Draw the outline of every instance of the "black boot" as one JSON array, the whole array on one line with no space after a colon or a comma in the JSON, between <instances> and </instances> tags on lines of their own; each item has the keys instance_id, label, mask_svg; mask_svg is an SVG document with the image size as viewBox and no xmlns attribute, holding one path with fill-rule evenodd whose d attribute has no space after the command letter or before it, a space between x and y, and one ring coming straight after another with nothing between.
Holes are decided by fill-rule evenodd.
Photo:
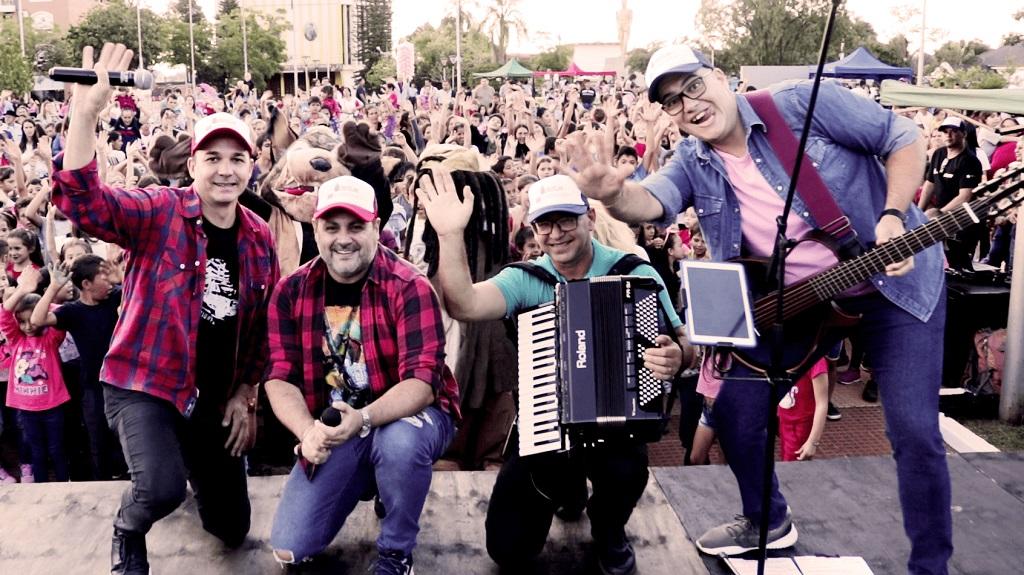
<instances>
[{"instance_id":1,"label":"black boot","mask_svg":"<svg viewBox=\"0 0 1024 575\"><path fill-rule=\"evenodd\" d=\"M145 538L144 534L122 530L115 527L112 539L111 558L111 575L148 575L150 571L147 555Z\"/></svg>"}]
</instances>

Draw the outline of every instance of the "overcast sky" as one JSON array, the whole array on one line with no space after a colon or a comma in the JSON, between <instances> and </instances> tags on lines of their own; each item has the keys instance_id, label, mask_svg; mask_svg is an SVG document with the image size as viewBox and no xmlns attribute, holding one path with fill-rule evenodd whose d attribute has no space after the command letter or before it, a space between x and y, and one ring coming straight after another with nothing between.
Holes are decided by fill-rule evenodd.
<instances>
[{"instance_id":1,"label":"overcast sky","mask_svg":"<svg viewBox=\"0 0 1024 575\"><path fill-rule=\"evenodd\" d=\"M526 39L514 38L509 51L527 53L546 49L558 43L617 42L616 15L622 0L519 0L520 11L530 30ZM927 0L927 27L935 38L928 40L927 50L931 51L946 41L979 39L994 47L999 45L1001 37L1011 31L1024 33L1024 23L1012 19L1012 13L1024 9L1024 0ZM634 15L629 48L642 47L657 41L667 43L692 34L694 19L700 0L627 0ZM898 32L919 29L920 16L911 23L900 22L892 15L892 6L912 6L920 9L926 0L847 0L847 10L870 23L884 41ZM393 0L393 31L396 39L406 36L423 23L437 24L452 4L454 0ZM195 0L211 16L218 0ZM143 5L163 10L169 0L142 0ZM915 47L920 40L919 32L913 32L910 44ZM475 0L478 6L486 6L487 0ZM330 0L297 0L304 3Z\"/></svg>"}]
</instances>

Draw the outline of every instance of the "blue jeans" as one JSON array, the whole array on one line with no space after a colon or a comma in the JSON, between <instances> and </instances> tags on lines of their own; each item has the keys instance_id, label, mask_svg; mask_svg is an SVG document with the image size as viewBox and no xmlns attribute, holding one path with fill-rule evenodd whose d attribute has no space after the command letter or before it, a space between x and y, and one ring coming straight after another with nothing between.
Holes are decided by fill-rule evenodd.
<instances>
[{"instance_id":1,"label":"blue jeans","mask_svg":"<svg viewBox=\"0 0 1024 575\"><path fill-rule=\"evenodd\" d=\"M326 462L319 466L313 480L309 481L299 464L294 467L287 481L274 519L270 541L272 549L291 552L294 562L299 562L322 551L331 543L362 496L375 481L386 512L377 542L378 550L411 554L419 531L419 519L430 486L433 463L444 453L454 434L454 426L450 415L431 405L415 416L397 420L374 430L366 438L354 437L334 449Z\"/></svg>"},{"instance_id":2,"label":"blue jeans","mask_svg":"<svg viewBox=\"0 0 1024 575\"><path fill-rule=\"evenodd\" d=\"M946 295L943 287L937 307L927 323L921 322L878 294L845 300L841 306L848 312L864 314L858 328L884 407L887 431L897 466L899 493L906 533L911 543L908 571L914 575L943 575L947 573L947 561L952 554L951 489L945 451L938 424L938 393L942 376L942 358ZM760 521L768 406L771 391L767 385L748 381L732 381L727 378L714 405L716 428L720 443L739 485L744 514L756 524ZM778 487L777 477L773 479L769 524L774 528L783 522L787 504ZM733 377L750 376L750 371L737 366L729 374ZM783 389L775 393L775 402L788 390Z\"/></svg>"},{"instance_id":3,"label":"blue jeans","mask_svg":"<svg viewBox=\"0 0 1024 575\"><path fill-rule=\"evenodd\" d=\"M62 482L69 481L69 468L64 443L64 420L63 405L45 411L19 411L19 423L23 433L22 437L24 444L30 446L32 471L36 483L41 483L49 481L49 464L52 463L56 480ZM22 464L28 462L23 459Z\"/></svg>"}]
</instances>

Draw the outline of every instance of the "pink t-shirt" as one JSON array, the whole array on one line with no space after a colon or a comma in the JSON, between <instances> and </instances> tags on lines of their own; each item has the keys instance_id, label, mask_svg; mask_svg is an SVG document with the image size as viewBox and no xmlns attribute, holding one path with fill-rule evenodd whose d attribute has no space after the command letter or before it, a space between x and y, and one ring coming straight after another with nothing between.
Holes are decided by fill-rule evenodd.
<instances>
[{"instance_id":1,"label":"pink t-shirt","mask_svg":"<svg viewBox=\"0 0 1024 575\"><path fill-rule=\"evenodd\" d=\"M758 257L770 257L777 232L776 218L782 211L785 204L783 198L769 185L749 154L739 158L718 150L718 154L722 159L738 200L741 212L741 229L745 245L751 254ZM795 247L786 259L786 281L787 285L835 265L838 261L833 252L823 245L815 242L804 242ZM788 219L787 236L799 239L811 231L812 227L795 212L791 212Z\"/></svg>"},{"instance_id":2,"label":"pink t-shirt","mask_svg":"<svg viewBox=\"0 0 1024 575\"><path fill-rule=\"evenodd\" d=\"M826 359L819 359L805 375L801 376L779 403L778 414L780 421L787 422L799 421L813 418L816 405L813 388L813 378L828 372Z\"/></svg>"},{"instance_id":3,"label":"pink t-shirt","mask_svg":"<svg viewBox=\"0 0 1024 575\"><path fill-rule=\"evenodd\" d=\"M39 336L27 336L20 330L15 314L6 310L0 310L0 327L8 341L12 354L9 365L9 378L6 401L8 407L30 411L46 411L67 402L70 398L61 373L59 347L65 336L65 332L51 327L44 328Z\"/></svg>"}]
</instances>

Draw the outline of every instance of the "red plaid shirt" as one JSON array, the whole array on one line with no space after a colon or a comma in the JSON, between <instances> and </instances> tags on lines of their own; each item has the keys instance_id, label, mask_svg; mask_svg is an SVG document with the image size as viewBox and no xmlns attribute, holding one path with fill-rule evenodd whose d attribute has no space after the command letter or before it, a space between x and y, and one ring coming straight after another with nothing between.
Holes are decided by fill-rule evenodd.
<instances>
[{"instance_id":1,"label":"red plaid shirt","mask_svg":"<svg viewBox=\"0 0 1024 575\"><path fill-rule=\"evenodd\" d=\"M125 190L108 187L99 180L95 160L79 170L62 171L58 159L52 195L56 206L83 230L104 241L122 246L129 254L123 292L123 308L99 377L102 381L121 388L144 392L171 402L183 413L196 393L195 380L196 344L205 280L207 239L202 229L200 199L192 188L166 188ZM274 245L268 225L251 211L239 205L240 224L238 237L239 267L238 334L233 381L221 403L242 383L255 384L261 382L267 359L266 314L270 290L279 278Z\"/></svg>"},{"instance_id":2,"label":"red plaid shirt","mask_svg":"<svg viewBox=\"0 0 1024 575\"><path fill-rule=\"evenodd\" d=\"M415 378L429 384L433 390L436 406L450 414L456 421L460 418L458 385L444 362L444 333L438 299L429 282L419 271L383 246L379 245L361 296L359 315L363 349L372 398L379 398L389 388L404 380ZM301 388L311 414L319 414L328 403L329 387L325 381L322 359L325 265L318 256L279 282L271 297L269 308L270 363L266 379L283 380Z\"/></svg>"}]
</instances>

